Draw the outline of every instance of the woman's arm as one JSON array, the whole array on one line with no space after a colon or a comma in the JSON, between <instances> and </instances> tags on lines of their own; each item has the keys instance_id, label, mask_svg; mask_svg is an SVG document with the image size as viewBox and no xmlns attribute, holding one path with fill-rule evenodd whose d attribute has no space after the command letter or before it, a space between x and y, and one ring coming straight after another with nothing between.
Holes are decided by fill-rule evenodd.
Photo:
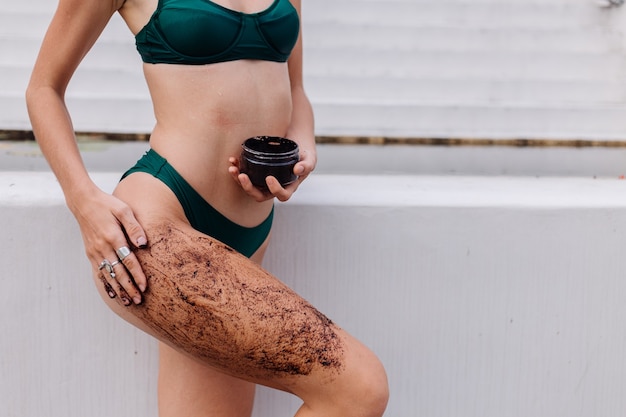
<instances>
[{"instance_id":1,"label":"woman's arm","mask_svg":"<svg viewBox=\"0 0 626 417\"><path fill-rule=\"evenodd\" d=\"M240 173L237 158L231 156L229 171L233 177L247 193L258 201L262 201L275 197L282 201L288 200L300 185L315 168L317 161L314 130L314 118L311 104L305 92L303 84L303 60L302 29L300 29L298 39L292 51L288 61L288 68L290 80L292 101L292 112L291 121L286 136L299 144L300 159L294 168L294 173L298 176L298 180L284 188L275 177L267 177L267 182L269 193L260 190L254 187L247 176ZM290 0L297 11L301 20L301 0Z\"/></svg>"},{"instance_id":2,"label":"woman's arm","mask_svg":"<svg viewBox=\"0 0 626 417\"><path fill-rule=\"evenodd\" d=\"M314 129L314 118L312 106L305 92L303 82L303 57L302 30L300 34L288 62L293 104L292 117L291 123L286 136L298 142L301 156L301 161L295 166L295 173L300 176L298 183L303 181L314 169L316 165L317 158ZM292 3L301 16L301 0L292 0Z\"/></svg>"},{"instance_id":3,"label":"woman's arm","mask_svg":"<svg viewBox=\"0 0 626 417\"><path fill-rule=\"evenodd\" d=\"M303 51L302 30L300 30L300 34L288 61L289 72L293 103L293 109L292 120L287 137L299 138L299 144L306 149L315 148L314 125L314 119L312 107L305 92L303 82ZM291 1L301 17L301 0L291 0Z\"/></svg>"},{"instance_id":4,"label":"woman's arm","mask_svg":"<svg viewBox=\"0 0 626 417\"><path fill-rule=\"evenodd\" d=\"M65 102L65 90L78 65L93 45L112 16L121 6L124 0L60 0L39 52L26 93L26 101L34 133L40 147L63 190L67 204L79 223L84 241L87 254L95 269L103 259L116 260L115 249L128 245L124 232L128 235L134 246L145 244L145 234L129 207L116 198L101 191L90 179L78 149L72 124ZM130 296L136 302L141 302L141 294L125 272L120 271L117 282L111 283L116 294L125 297ZM147 282L135 257L131 255L123 261L139 287L143 290Z\"/></svg>"}]
</instances>

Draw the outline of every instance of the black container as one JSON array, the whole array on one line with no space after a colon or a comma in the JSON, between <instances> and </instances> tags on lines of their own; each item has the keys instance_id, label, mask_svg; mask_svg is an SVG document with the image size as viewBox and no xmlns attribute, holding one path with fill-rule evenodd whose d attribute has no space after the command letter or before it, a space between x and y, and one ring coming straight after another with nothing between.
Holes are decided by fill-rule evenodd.
<instances>
[{"instance_id":1,"label":"black container","mask_svg":"<svg viewBox=\"0 0 626 417\"><path fill-rule=\"evenodd\" d=\"M280 183L283 187L296 181L297 177L293 171L295 165L299 160L299 151L297 143L289 139L280 137L268 136L257 136L247 139L242 145L242 152L240 158L240 172L247 174L254 186L260 189L267 190L267 185L265 180L267 176L274 176Z\"/></svg>"}]
</instances>

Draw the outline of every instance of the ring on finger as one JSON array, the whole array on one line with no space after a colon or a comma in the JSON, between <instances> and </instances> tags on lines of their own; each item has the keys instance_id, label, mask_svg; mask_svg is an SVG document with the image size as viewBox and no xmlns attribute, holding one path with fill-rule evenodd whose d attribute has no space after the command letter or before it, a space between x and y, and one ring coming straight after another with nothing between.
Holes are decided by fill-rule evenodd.
<instances>
[{"instance_id":1,"label":"ring on finger","mask_svg":"<svg viewBox=\"0 0 626 417\"><path fill-rule=\"evenodd\" d=\"M100 263L99 268L99 270L106 269L112 279L115 279L116 275L114 271L113 266L115 263L114 264L110 263L107 259L105 259Z\"/></svg>"},{"instance_id":2,"label":"ring on finger","mask_svg":"<svg viewBox=\"0 0 626 417\"><path fill-rule=\"evenodd\" d=\"M116 254L118 255L120 261L122 261L131 254L131 253L130 249L126 246L122 246L116 250Z\"/></svg>"},{"instance_id":3,"label":"ring on finger","mask_svg":"<svg viewBox=\"0 0 626 417\"><path fill-rule=\"evenodd\" d=\"M107 271L108 271L111 278L114 279L116 278L116 274L114 271L114 267L122 262L119 259L111 263L110 264L110 271L107 267Z\"/></svg>"},{"instance_id":4,"label":"ring on finger","mask_svg":"<svg viewBox=\"0 0 626 417\"><path fill-rule=\"evenodd\" d=\"M106 269L108 271L106 272L110 272L112 270L112 266L110 262L106 259L102 259L104 260L99 264L98 270Z\"/></svg>"}]
</instances>

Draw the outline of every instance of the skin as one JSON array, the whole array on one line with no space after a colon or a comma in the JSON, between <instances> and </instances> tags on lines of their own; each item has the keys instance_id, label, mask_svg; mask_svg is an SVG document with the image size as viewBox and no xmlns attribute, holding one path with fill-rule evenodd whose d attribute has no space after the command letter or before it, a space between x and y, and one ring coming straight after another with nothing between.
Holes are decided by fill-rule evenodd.
<instances>
[{"instance_id":1,"label":"skin","mask_svg":"<svg viewBox=\"0 0 626 417\"><path fill-rule=\"evenodd\" d=\"M68 205L80 226L86 253L93 267L95 286L114 313L160 340L159 399L160 416L250 416L254 395L254 384L262 384L296 394L304 401L296 416L381 416L386 405L388 393L385 371L374 354L290 289L260 267L267 241L249 260L210 237L192 229L173 193L160 181L145 173L134 173L121 182L112 195L103 192L90 180L78 150L70 118L64 100L65 89L75 70L115 12L120 14L134 35L148 22L158 0L60 0L33 71L26 98L33 129L43 152L60 183ZM144 64L144 74L152 96L156 121L149 143L214 207L235 222L248 227L260 224L269 214L275 198L286 202L315 167L316 159L312 109L302 86L302 43L301 35L287 63L245 60L206 65ZM300 179L284 189L273 177L267 177L268 193L254 188L245 174L240 174L237 159L243 139L257 135L286 136L298 142L302 157L293 170ZM249 14L266 9L273 0L219 0L220 5ZM117 260L116 248L129 246L133 253L115 267L115 279L97 268L103 259ZM300 0L291 2L300 13Z\"/></svg>"}]
</instances>

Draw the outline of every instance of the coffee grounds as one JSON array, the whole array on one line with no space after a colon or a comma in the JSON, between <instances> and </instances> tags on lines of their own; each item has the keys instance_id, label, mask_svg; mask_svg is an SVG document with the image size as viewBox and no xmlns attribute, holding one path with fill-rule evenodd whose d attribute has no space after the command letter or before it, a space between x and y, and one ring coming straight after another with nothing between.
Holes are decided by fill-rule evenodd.
<instances>
[{"instance_id":1,"label":"coffee grounds","mask_svg":"<svg viewBox=\"0 0 626 417\"><path fill-rule=\"evenodd\" d=\"M237 376L258 379L270 378L278 374L307 375L316 369L323 368L337 372L342 369L343 348L334 323L284 284L250 260L217 240L203 235L189 235L169 224L145 228L151 243L148 248L135 251L148 279L148 288L142 304L130 307L133 313L166 342L211 365Z\"/></svg>"}]
</instances>

